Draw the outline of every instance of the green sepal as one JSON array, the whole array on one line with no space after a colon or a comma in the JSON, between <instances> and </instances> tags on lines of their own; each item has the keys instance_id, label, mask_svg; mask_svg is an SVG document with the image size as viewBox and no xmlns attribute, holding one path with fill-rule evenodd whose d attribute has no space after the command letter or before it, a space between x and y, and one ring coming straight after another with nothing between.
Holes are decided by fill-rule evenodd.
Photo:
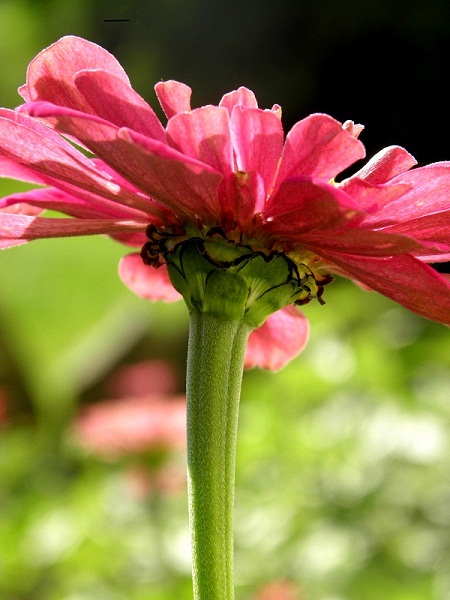
<instances>
[{"instance_id":1,"label":"green sepal","mask_svg":"<svg viewBox=\"0 0 450 600\"><path fill-rule=\"evenodd\" d=\"M171 281L178 292L182 294L190 311L221 316L225 319L243 320L253 328L259 327L271 314L294 302L304 291L298 270L294 263L283 254L274 252L268 255L239 244L233 244L219 237L212 240L192 238L179 243L165 256Z\"/></svg>"},{"instance_id":2,"label":"green sepal","mask_svg":"<svg viewBox=\"0 0 450 600\"><path fill-rule=\"evenodd\" d=\"M248 295L244 319L248 324L255 328L260 326L271 314L294 302L300 291L298 282L293 275L290 263L284 255L276 254L268 257L261 254L255 254L237 271L246 280L248 287Z\"/></svg>"}]
</instances>

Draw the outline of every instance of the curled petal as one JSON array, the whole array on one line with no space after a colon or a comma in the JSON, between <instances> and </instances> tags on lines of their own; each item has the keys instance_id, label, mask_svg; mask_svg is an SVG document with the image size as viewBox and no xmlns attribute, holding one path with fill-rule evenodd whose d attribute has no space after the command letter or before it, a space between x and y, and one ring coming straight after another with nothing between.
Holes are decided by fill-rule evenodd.
<instances>
[{"instance_id":1,"label":"curled petal","mask_svg":"<svg viewBox=\"0 0 450 600\"><path fill-rule=\"evenodd\" d=\"M344 191L356 201L360 210L370 213L374 213L382 208L386 204L399 198L407 192L410 188L412 184L373 184L364 179L357 177L352 177L338 186L340 190Z\"/></svg>"},{"instance_id":2,"label":"curled petal","mask_svg":"<svg viewBox=\"0 0 450 600\"><path fill-rule=\"evenodd\" d=\"M361 133L364 129L364 125L360 124L356 124L351 120L347 120L343 123L342 127L352 135L356 138L358 138Z\"/></svg>"},{"instance_id":3,"label":"curled petal","mask_svg":"<svg viewBox=\"0 0 450 600\"><path fill-rule=\"evenodd\" d=\"M448 210L449 204L450 176L450 162L441 162L410 170L390 180L393 185L402 184L409 186L403 195L385 204L382 209L375 214L368 217L367 222L372 227L382 227L406 222L411 219L415 219L433 213Z\"/></svg>"},{"instance_id":4,"label":"curled petal","mask_svg":"<svg viewBox=\"0 0 450 600\"><path fill-rule=\"evenodd\" d=\"M382 184L388 182L394 177L407 171L418 163L404 148L397 146L390 146L385 148L373 156L369 162L350 178L350 182L354 177L362 179L372 184ZM342 183L343 186L349 179Z\"/></svg>"},{"instance_id":5,"label":"curled petal","mask_svg":"<svg viewBox=\"0 0 450 600\"><path fill-rule=\"evenodd\" d=\"M280 183L288 178L299 176L307 176L321 178L327 181L332 179L338 174L357 160L365 157L365 150L362 143L342 127L341 123L326 114L312 114L296 124L287 135L277 180Z\"/></svg>"},{"instance_id":6,"label":"curled petal","mask_svg":"<svg viewBox=\"0 0 450 600\"><path fill-rule=\"evenodd\" d=\"M231 116L233 110L235 106L238 106L248 108L257 108L258 106L256 98L253 92L247 88L242 86L234 91L228 93L224 95L219 104L219 106L224 106L228 111Z\"/></svg>"},{"instance_id":7,"label":"curled petal","mask_svg":"<svg viewBox=\"0 0 450 600\"><path fill-rule=\"evenodd\" d=\"M160 82L155 85L155 90L157 97L164 112L169 119L180 112L187 112L191 110L190 100L192 91L190 87L182 83L172 80Z\"/></svg>"},{"instance_id":8,"label":"curled petal","mask_svg":"<svg viewBox=\"0 0 450 600\"><path fill-rule=\"evenodd\" d=\"M120 127L127 127L159 141L165 141L165 134L164 129L153 110L144 99L119 77L110 73L100 70L93 71L82 71L75 77L75 85L96 115Z\"/></svg>"},{"instance_id":9,"label":"curled petal","mask_svg":"<svg viewBox=\"0 0 450 600\"><path fill-rule=\"evenodd\" d=\"M300 353L306 346L309 336L309 323L305 316L294 306L288 306L271 315L262 326L252 332L249 337L245 359L245 368L258 367L275 371L283 367Z\"/></svg>"},{"instance_id":10,"label":"curled petal","mask_svg":"<svg viewBox=\"0 0 450 600\"><path fill-rule=\"evenodd\" d=\"M114 56L101 47L94 43L75 36L65 36L38 54L29 65L27 73L27 84L18 90L27 102L31 101L44 100L67 107L88 112L93 111L75 85L75 75L81 71L88 69L102 69L120 78L125 84L129 85L129 80L127 74Z\"/></svg>"},{"instance_id":11,"label":"curled petal","mask_svg":"<svg viewBox=\"0 0 450 600\"><path fill-rule=\"evenodd\" d=\"M168 274L167 269L164 265L157 269L153 267L144 264L139 254L129 254L122 258L119 264L119 275L123 283L137 295L143 298L154 301L162 300L168 302L173 302L182 299L182 297L171 284Z\"/></svg>"}]
</instances>

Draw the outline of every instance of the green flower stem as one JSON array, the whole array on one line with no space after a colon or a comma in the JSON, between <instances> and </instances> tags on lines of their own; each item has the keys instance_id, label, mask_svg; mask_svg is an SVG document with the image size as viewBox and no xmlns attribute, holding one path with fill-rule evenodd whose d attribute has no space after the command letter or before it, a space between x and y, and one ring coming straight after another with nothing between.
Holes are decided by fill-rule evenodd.
<instances>
[{"instance_id":1,"label":"green flower stem","mask_svg":"<svg viewBox=\"0 0 450 600\"><path fill-rule=\"evenodd\" d=\"M223 232L213 229L202 237L200 230L193 238L177 241L151 230L147 231L150 241L143 250L151 265L157 252L163 252L172 284L184 298L191 316L187 376L187 397L188 479L189 509L192 543L194 600L233 600L233 523L236 443L239 404L244 360L248 336L251 330L262 325L271 314L296 301L304 302L313 294L320 295L320 288L308 266L294 263L283 254L276 252L267 254L224 238Z\"/></svg>"},{"instance_id":2,"label":"green flower stem","mask_svg":"<svg viewBox=\"0 0 450 600\"><path fill-rule=\"evenodd\" d=\"M234 599L233 574L233 523L236 443L239 404L246 343L251 327L240 320L228 319L203 312L191 311L187 375L187 417L189 514L192 540L194 600L230 600Z\"/></svg>"}]
</instances>

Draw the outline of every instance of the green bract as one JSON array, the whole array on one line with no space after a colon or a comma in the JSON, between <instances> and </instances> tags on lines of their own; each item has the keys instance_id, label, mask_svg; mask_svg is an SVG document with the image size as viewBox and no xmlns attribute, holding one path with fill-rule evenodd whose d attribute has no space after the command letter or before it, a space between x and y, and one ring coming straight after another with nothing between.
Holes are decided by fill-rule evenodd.
<instances>
[{"instance_id":1,"label":"green bract","mask_svg":"<svg viewBox=\"0 0 450 600\"><path fill-rule=\"evenodd\" d=\"M302 303L307 299L318 296L318 286L311 271L304 265L297 265L283 253L274 252L267 254L225 239L220 236L214 236L209 239L193 238L178 243L172 250L164 253L172 284L183 296L190 311L216 315L231 320L242 320L253 328L259 327L271 314L292 303Z\"/></svg>"}]
</instances>

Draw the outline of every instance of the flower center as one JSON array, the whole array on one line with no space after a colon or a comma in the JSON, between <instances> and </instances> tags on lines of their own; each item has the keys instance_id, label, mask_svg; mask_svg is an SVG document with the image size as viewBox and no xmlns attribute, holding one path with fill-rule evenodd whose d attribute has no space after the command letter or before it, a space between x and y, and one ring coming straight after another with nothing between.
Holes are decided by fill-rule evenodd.
<instances>
[{"instance_id":1,"label":"flower center","mask_svg":"<svg viewBox=\"0 0 450 600\"><path fill-rule=\"evenodd\" d=\"M156 267L167 264L170 279L176 290L183 295L189 310L222 315L226 318L246 320L253 328L261 325L270 314L290 304L303 305L315 298L323 304L322 296L325 285L334 279L328 274L322 274L305 261L295 260L282 251L268 250L229 239L220 228L212 228L205 232L197 231L188 235L182 230L157 229L153 224L147 228L147 235L150 241L143 246L141 253L144 263Z\"/></svg>"}]
</instances>

